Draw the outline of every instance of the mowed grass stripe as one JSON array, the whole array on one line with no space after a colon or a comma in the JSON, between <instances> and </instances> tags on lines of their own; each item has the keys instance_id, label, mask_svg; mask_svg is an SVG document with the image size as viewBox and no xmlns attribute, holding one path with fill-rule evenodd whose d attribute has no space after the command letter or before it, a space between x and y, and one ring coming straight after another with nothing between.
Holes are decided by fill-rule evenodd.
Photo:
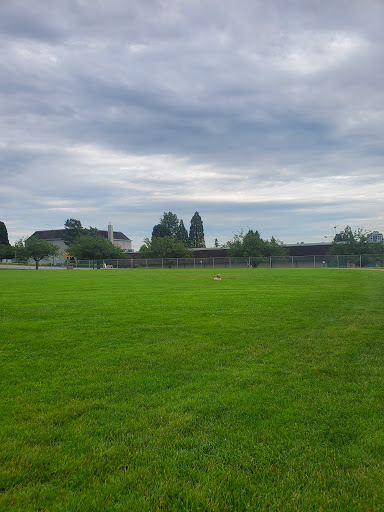
<instances>
[{"instance_id":1,"label":"mowed grass stripe","mask_svg":"<svg viewBox=\"0 0 384 512\"><path fill-rule=\"evenodd\" d=\"M1 507L5 510L196 510L382 510L383 496L383 273L369 270L335 270L226 269L220 282L213 281L214 272L206 270L131 270L57 272L0 270L1 368Z\"/></svg>"}]
</instances>

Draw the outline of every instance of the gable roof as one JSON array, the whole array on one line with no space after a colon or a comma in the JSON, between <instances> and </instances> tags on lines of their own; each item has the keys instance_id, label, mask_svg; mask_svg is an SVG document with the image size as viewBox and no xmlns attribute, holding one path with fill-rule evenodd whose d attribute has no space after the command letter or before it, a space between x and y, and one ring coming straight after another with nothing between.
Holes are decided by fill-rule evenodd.
<instances>
[{"instance_id":1,"label":"gable roof","mask_svg":"<svg viewBox=\"0 0 384 512\"><path fill-rule=\"evenodd\" d=\"M130 240L126 235L121 232L113 231L113 239L116 240L125 240L130 241ZM105 237L103 238L108 238L108 231L106 230L99 230L98 232L100 236Z\"/></svg>"},{"instance_id":2,"label":"gable roof","mask_svg":"<svg viewBox=\"0 0 384 512\"><path fill-rule=\"evenodd\" d=\"M64 229L59 229L53 230L51 229L49 230L36 231L30 236L34 236L42 240L63 240L63 237L66 230ZM123 232L113 231L113 240L120 240L131 241ZM98 230L98 234L104 238L108 238L108 230Z\"/></svg>"}]
</instances>

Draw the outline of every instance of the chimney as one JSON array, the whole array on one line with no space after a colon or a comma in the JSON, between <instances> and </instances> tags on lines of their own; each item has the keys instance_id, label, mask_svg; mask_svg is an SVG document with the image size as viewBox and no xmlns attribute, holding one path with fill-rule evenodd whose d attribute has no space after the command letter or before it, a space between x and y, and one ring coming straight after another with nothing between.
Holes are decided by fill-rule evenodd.
<instances>
[{"instance_id":1,"label":"chimney","mask_svg":"<svg viewBox=\"0 0 384 512\"><path fill-rule=\"evenodd\" d=\"M111 242L113 242L113 225L110 223L109 222L108 229L108 240Z\"/></svg>"}]
</instances>

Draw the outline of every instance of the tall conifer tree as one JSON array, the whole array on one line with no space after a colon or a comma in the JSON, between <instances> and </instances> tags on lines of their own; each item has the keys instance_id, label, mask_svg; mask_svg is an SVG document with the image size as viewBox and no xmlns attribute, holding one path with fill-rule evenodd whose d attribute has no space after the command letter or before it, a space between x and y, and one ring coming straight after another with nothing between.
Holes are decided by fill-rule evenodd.
<instances>
[{"instance_id":1,"label":"tall conifer tree","mask_svg":"<svg viewBox=\"0 0 384 512\"><path fill-rule=\"evenodd\" d=\"M6 226L4 222L0 221L0 244L6 245L10 245L9 243L8 234Z\"/></svg>"},{"instance_id":2,"label":"tall conifer tree","mask_svg":"<svg viewBox=\"0 0 384 512\"><path fill-rule=\"evenodd\" d=\"M198 248L204 248L206 247L205 243L204 234L203 222L198 212L196 211L191 220L190 230L189 235L189 243L191 247Z\"/></svg>"},{"instance_id":3,"label":"tall conifer tree","mask_svg":"<svg viewBox=\"0 0 384 512\"><path fill-rule=\"evenodd\" d=\"M179 226L176 235L176 239L180 241L187 247L189 244L189 238L187 229L185 227L182 219L180 219Z\"/></svg>"}]
</instances>

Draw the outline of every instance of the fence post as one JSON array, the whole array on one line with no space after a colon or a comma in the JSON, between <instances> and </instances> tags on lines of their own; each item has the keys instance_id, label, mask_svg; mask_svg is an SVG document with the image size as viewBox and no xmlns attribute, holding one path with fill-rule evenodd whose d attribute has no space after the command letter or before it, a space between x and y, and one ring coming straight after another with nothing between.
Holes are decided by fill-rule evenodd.
<instances>
[{"instance_id":1,"label":"fence post","mask_svg":"<svg viewBox=\"0 0 384 512\"><path fill-rule=\"evenodd\" d=\"M336 256L337 260L337 266L339 269L339 256L338 255Z\"/></svg>"},{"instance_id":2,"label":"fence post","mask_svg":"<svg viewBox=\"0 0 384 512\"><path fill-rule=\"evenodd\" d=\"M133 267L133 258L131 258L131 270Z\"/></svg>"},{"instance_id":3,"label":"fence post","mask_svg":"<svg viewBox=\"0 0 384 512\"><path fill-rule=\"evenodd\" d=\"M314 269L316 266L316 256L314 255L313 259L314 257Z\"/></svg>"},{"instance_id":4,"label":"fence post","mask_svg":"<svg viewBox=\"0 0 384 512\"><path fill-rule=\"evenodd\" d=\"M292 255L291 260L291 268L295 267L294 266L294 258Z\"/></svg>"},{"instance_id":5,"label":"fence post","mask_svg":"<svg viewBox=\"0 0 384 512\"><path fill-rule=\"evenodd\" d=\"M179 267L179 258L177 258L177 270Z\"/></svg>"},{"instance_id":6,"label":"fence post","mask_svg":"<svg viewBox=\"0 0 384 512\"><path fill-rule=\"evenodd\" d=\"M117 258L116 263L116 268L119 268L119 261Z\"/></svg>"},{"instance_id":7,"label":"fence post","mask_svg":"<svg viewBox=\"0 0 384 512\"><path fill-rule=\"evenodd\" d=\"M162 270L164 267L164 262L163 257L161 261L162 263Z\"/></svg>"},{"instance_id":8,"label":"fence post","mask_svg":"<svg viewBox=\"0 0 384 512\"><path fill-rule=\"evenodd\" d=\"M195 265L196 261L196 258L192 259L194 260L194 270L196 267L196 263Z\"/></svg>"},{"instance_id":9,"label":"fence post","mask_svg":"<svg viewBox=\"0 0 384 512\"><path fill-rule=\"evenodd\" d=\"M148 268L148 259L146 259L146 268Z\"/></svg>"},{"instance_id":10,"label":"fence post","mask_svg":"<svg viewBox=\"0 0 384 512\"><path fill-rule=\"evenodd\" d=\"M272 268L272 256L270 256L270 268Z\"/></svg>"},{"instance_id":11,"label":"fence post","mask_svg":"<svg viewBox=\"0 0 384 512\"><path fill-rule=\"evenodd\" d=\"M362 258L360 254L359 261L359 265L361 269L362 263Z\"/></svg>"},{"instance_id":12,"label":"fence post","mask_svg":"<svg viewBox=\"0 0 384 512\"><path fill-rule=\"evenodd\" d=\"M213 267L212 267L214 270L215 266L215 261L214 263L215 258L213 256L212 261Z\"/></svg>"}]
</instances>

